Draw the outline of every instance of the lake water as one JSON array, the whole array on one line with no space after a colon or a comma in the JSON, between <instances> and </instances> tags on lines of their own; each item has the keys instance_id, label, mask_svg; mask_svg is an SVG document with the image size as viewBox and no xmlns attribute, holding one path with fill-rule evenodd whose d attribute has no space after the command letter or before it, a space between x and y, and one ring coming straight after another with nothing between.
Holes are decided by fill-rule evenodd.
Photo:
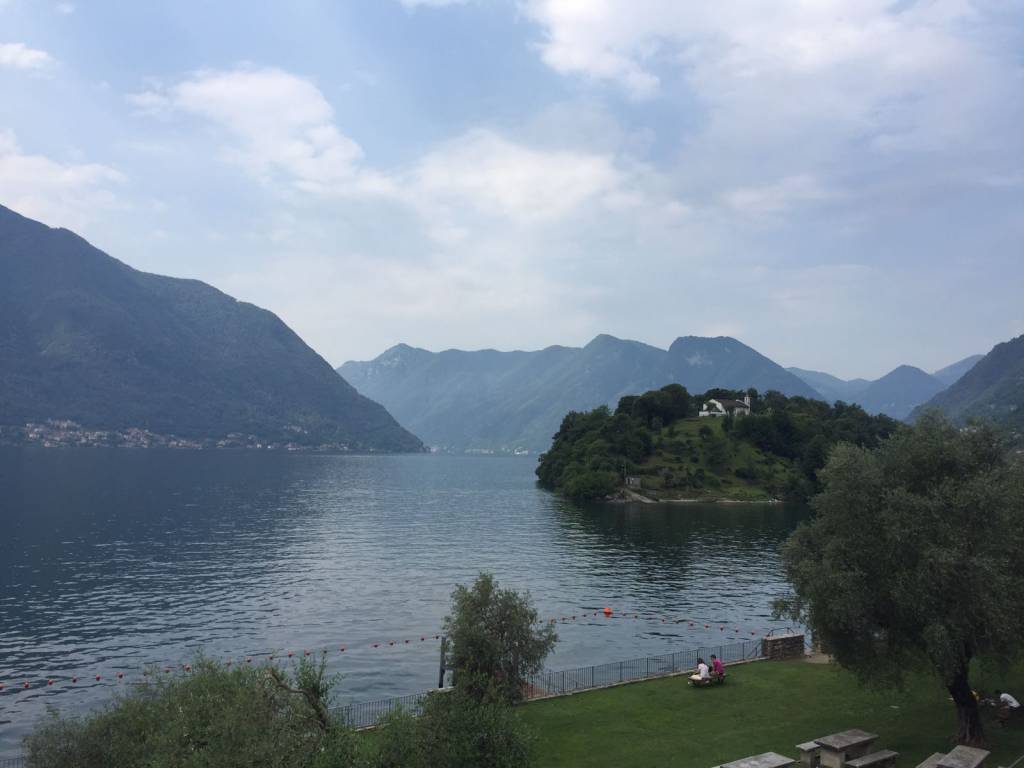
<instances>
[{"instance_id":1,"label":"lake water","mask_svg":"<svg viewBox=\"0 0 1024 768\"><path fill-rule=\"evenodd\" d=\"M494 572L502 585L531 592L542 616L560 617L612 607L616 617L582 619L559 626L560 642L548 665L553 668L580 666L738 640L772 627L770 604L784 589L777 548L806 512L781 506L616 505L573 506L535 487L533 458L429 456L339 456L237 452L0 449L0 684L0 755L16 752L20 738L49 704L74 713L106 700L116 687L130 684L145 663L181 664L199 648L218 658L328 648L333 670L344 673L341 700L358 701L416 692L436 685L440 628L454 584L470 582L481 569ZM695 625L618 617L622 611L695 619Z\"/></svg>"}]
</instances>

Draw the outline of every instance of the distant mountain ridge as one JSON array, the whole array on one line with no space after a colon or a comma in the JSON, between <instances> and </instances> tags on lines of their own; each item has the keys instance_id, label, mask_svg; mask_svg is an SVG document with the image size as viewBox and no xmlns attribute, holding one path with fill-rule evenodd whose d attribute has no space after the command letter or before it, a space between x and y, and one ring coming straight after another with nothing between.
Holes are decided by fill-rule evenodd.
<instances>
[{"instance_id":1,"label":"distant mountain ridge","mask_svg":"<svg viewBox=\"0 0 1024 768\"><path fill-rule=\"evenodd\" d=\"M926 402L956 381L974 366L983 356L973 355L929 374L915 366L902 365L877 380L856 379L844 380L826 373L791 367L786 369L808 383L828 402L843 401L860 405L871 414L881 413L899 419L907 419L916 407Z\"/></svg>"},{"instance_id":2,"label":"distant mountain ridge","mask_svg":"<svg viewBox=\"0 0 1024 768\"><path fill-rule=\"evenodd\" d=\"M514 449L545 450L565 414L571 410L586 410L603 404L614 405L622 395L634 394L677 382L696 393L716 387L736 389L755 387L760 391L777 390L785 394L819 397L810 386L751 348L730 337L705 338L689 336L676 339L668 350L602 333L582 348L555 346L536 351L450 350L435 353L400 343L371 361L345 363L337 371L361 392L384 404L395 416L429 444L454 449Z\"/></svg>"},{"instance_id":3,"label":"distant mountain ridge","mask_svg":"<svg viewBox=\"0 0 1024 768\"><path fill-rule=\"evenodd\" d=\"M915 411L915 417L927 408L937 408L953 419L961 423L974 417L994 421L1016 433L1018 440L1024 431L1024 334L1005 342L998 344L950 387L937 395Z\"/></svg>"},{"instance_id":4,"label":"distant mountain ridge","mask_svg":"<svg viewBox=\"0 0 1024 768\"><path fill-rule=\"evenodd\" d=\"M401 427L382 406L359 394L272 312L238 301L201 282L142 273L105 254L68 230L50 228L0 206L0 424L9 426L55 419L73 421L92 429L116 430L135 428L188 438L216 438L236 433L300 445L333 444L356 450L422 451L421 441Z\"/></svg>"}]
</instances>

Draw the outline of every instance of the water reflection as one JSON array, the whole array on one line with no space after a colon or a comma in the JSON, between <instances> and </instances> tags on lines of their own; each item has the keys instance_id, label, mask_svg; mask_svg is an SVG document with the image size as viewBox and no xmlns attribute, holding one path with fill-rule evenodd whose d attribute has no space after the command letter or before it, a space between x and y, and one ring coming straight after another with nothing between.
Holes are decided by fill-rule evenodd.
<instances>
[{"instance_id":1,"label":"water reflection","mask_svg":"<svg viewBox=\"0 0 1024 768\"><path fill-rule=\"evenodd\" d=\"M559 616L602 607L706 617L708 621L767 625L771 599L783 589L776 549L805 513L780 507L571 505L535 488L531 459L478 457L370 457L138 451L0 449L0 683L0 755L49 702L71 710L92 705L109 695L106 683L17 691L12 681L136 669L145 660L182 660L199 645L212 655L347 646L331 663L345 675L344 697L366 699L415 691L434 684L438 646L417 638L439 630L455 583L467 583L481 570L493 571L504 585L530 590L543 614ZM552 666L575 666L686 647L735 635L657 622L596 619L563 626ZM371 649L372 642L400 641L397 648Z\"/></svg>"}]
</instances>

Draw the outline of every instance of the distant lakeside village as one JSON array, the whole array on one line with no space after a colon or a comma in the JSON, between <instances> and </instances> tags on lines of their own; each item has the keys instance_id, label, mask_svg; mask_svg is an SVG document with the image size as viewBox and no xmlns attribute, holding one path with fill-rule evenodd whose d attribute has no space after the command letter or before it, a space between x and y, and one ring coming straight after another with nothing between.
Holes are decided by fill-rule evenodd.
<instances>
[{"instance_id":1,"label":"distant lakeside village","mask_svg":"<svg viewBox=\"0 0 1024 768\"><path fill-rule=\"evenodd\" d=\"M222 438L193 439L155 433L146 429L134 427L116 430L89 429L72 420L48 420L41 423L30 422L22 426L0 426L0 445L32 445L48 448L91 447L132 448L136 449L159 448L200 450L221 449L253 449L297 452L301 451L350 452L349 445L342 443L330 443L312 446L289 441L269 441L251 434L231 433Z\"/></svg>"},{"instance_id":2,"label":"distant lakeside village","mask_svg":"<svg viewBox=\"0 0 1024 768\"><path fill-rule=\"evenodd\" d=\"M221 438L189 438L157 433L143 428L133 427L121 429L96 429L85 427L76 421L64 419L50 419L43 422L29 422L22 426L0 425L0 445L15 446L27 445L48 448L96 447L109 448L205 450L234 449L299 452L349 453L354 451L347 443L336 442L311 445L288 441L276 441L250 434L230 433ZM532 452L525 448L470 448L458 450L442 446L432 446L429 453L501 456L529 456Z\"/></svg>"}]
</instances>

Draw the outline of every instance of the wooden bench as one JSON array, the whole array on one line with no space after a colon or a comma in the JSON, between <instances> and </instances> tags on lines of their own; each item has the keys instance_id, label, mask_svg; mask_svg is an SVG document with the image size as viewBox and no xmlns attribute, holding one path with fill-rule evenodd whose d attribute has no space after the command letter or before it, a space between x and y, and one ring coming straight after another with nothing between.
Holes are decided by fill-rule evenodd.
<instances>
[{"instance_id":1,"label":"wooden bench","mask_svg":"<svg viewBox=\"0 0 1024 768\"><path fill-rule=\"evenodd\" d=\"M959 745L940 759L937 764L937 768L982 768L990 752L982 749Z\"/></svg>"},{"instance_id":2,"label":"wooden bench","mask_svg":"<svg viewBox=\"0 0 1024 768\"><path fill-rule=\"evenodd\" d=\"M708 678L701 680L695 680L690 676L689 681L690 685L697 687L707 687L718 684L724 684L726 676L724 674L718 675L711 673Z\"/></svg>"},{"instance_id":3,"label":"wooden bench","mask_svg":"<svg viewBox=\"0 0 1024 768\"><path fill-rule=\"evenodd\" d=\"M938 764L946 754L937 752L928 757L926 760L919 764L916 768L937 768Z\"/></svg>"},{"instance_id":4,"label":"wooden bench","mask_svg":"<svg viewBox=\"0 0 1024 768\"><path fill-rule=\"evenodd\" d=\"M787 768L795 763L792 759L774 752L769 752L752 756L714 767L717 768Z\"/></svg>"},{"instance_id":5,"label":"wooden bench","mask_svg":"<svg viewBox=\"0 0 1024 768\"><path fill-rule=\"evenodd\" d=\"M821 747L820 758L820 765L826 768L843 768L852 760L867 755L873 748L873 744L878 738L877 734L869 733L859 729L852 729L816 739L813 740Z\"/></svg>"},{"instance_id":6,"label":"wooden bench","mask_svg":"<svg viewBox=\"0 0 1024 768\"><path fill-rule=\"evenodd\" d=\"M796 745L799 755L799 760L802 768L819 768L820 764L820 745L812 741Z\"/></svg>"},{"instance_id":7,"label":"wooden bench","mask_svg":"<svg viewBox=\"0 0 1024 768\"><path fill-rule=\"evenodd\" d=\"M899 753L889 750L881 750L856 758L846 761L846 768L891 768L894 766Z\"/></svg>"}]
</instances>

